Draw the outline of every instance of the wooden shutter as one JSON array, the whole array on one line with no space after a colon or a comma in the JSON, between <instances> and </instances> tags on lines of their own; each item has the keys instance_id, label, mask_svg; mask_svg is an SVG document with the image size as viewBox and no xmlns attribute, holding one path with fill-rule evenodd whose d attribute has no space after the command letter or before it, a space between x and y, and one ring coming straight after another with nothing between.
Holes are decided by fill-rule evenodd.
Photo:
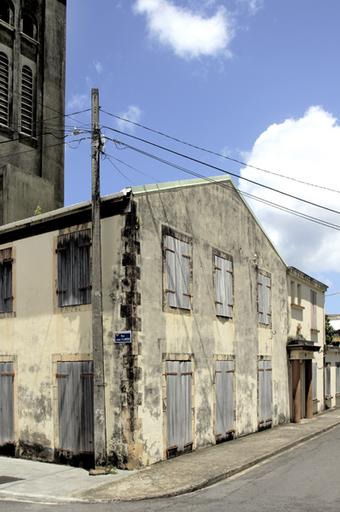
<instances>
[{"instance_id":1,"label":"wooden shutter","mask_svg":"<svg viewBox=\"0 0 340 512\"><path fill-rule=\"evenodd\" d=\"M234 371L235 363L231 359L230 361L216 361L215 376L216 400L215 433L217 437L222 437L234 430L234 391L233 387L234 375Z\"/></svg>"},{"instance_id":2,"label":"wooden shutter","mask_svg":"<svg viewBox=\"0 0 340 512\"><path fill-rule=\"evenodd\" d=\"M167 235L164 240L166 276L165 291L167 298L167 302L169 306L178 308L187 309L191 309L190 300L191 253L191 248L190 244L171 236Z\"/></svg>"},{"instance_id":3,"label":"wooden shutter","mask_svg":"<svg viewBox=\"0 0 340 512\"><path fill-rule=\"evenodd\" d=\"M82 453L93 453L93 361L82 361L80 362L59 362L57 368L58 390L59 430L59 447L61 450L68 451L75 455Z\"/></svg>"},{"instance_id":4,"label":"wooden shutter","mask_svg":"<svg viewBox=\"0 0 340 512\"><path fill-rule=\"evenodd\" d=\"M259 360L258 365L258 393L259 401L258 399L259 415L259 426L265 426L272 422L272 366L270 360Z\"/></svg>"},{"instance_id":5,"label":"wooden shutter","mask_svg":"<svg viewBox=\"0 0 340 512\"><path fill-rule=\"evenodd\" d=\"M33 73L32 69L28 66L24 65L22 68L21 87L21 132L29 136L34 136L34 94L33 77Z\"/></svg>"},{"instance_id":6,"label":"wooden shutter","mask_svg":"<svg viewBox=\"0 0 340 512\"><path fill-rule=\"evenodd\" d=\"M312 362L312 398L313 400L317 400L317 362Z\"/></svg>"},{"instance_id":7,"label":"wooden shutter","mask_svg":"<svg viewBox=\"0 0 340 512\"><path fill-rule=\"evenodd\" d=\"M10 75L9 70L9 60L7 56L4 52L0 52L0 124L7 126L9 126L9 79Z\"/></svg>"},{"instance_id":8,"label":"wooden shutter","mask_svg":"<svg viewBox=\"0 0 340 512\"><path fill-rule=\"evenodd\" d=\"M14 396L14 366L12 362L7 362L5 363L0 363L0 445L14 442Z\"/></svg>"},{"instance_id":9,"label":"wooden shutter","mask_svg":"<svg viewBox=\"0 0 340 512\"><path fill-rule=\"evenodd\" d=\"M0 313L7 313L12 312L13 308L13 302L12 279L12 254L11 249L5 249L0 252Z\"/></svg>"},{"instance_id":10,"label":"wooden shutter","mask_svg":"<svg viewBox=\"0 0 340 512\"><path fill-rule=\"evenodd\" d=\"M233 270L232 261L228 259L215 255L214 259L215 265L214 271L215 289L216 315L225 317L232 318L233 302Z\"/></svg>"},{"instance_id":11,"label":"wooden shutter","mask_svg":"<svg viewBox=\"0 0 340 512\"><path fill-rule=\"evenodd\" d=\"M58 252L58 303L60 307L67 306L87 304L91 302L91 283L90 252L91 241L90 234L90 230L84 230L82 231L61 235L58 239L57 254Z\"/></svg>"},{"instance_id":12,"label":"wooden shutter","mask_svg":"<svg viewBox=\"0 0 340 512\"><path fill-rule=\"evenodd\" d=\"M266 325L271 325L271 277L258 272L257 279L257 284L258 306L258 319L259 323Z\"/></svg>"},{"instance_id":13,"label":"wooden shutter","mask_svg":"<svg viewBox=\"0 0 340 512\"><path fill-rule=\"evenodd\" d=\"M167 421L168 443L168 451L182 452L192 445L192 370L190 361L167 361L166 366L167 388Z\"/></svg>"}]
</instances>

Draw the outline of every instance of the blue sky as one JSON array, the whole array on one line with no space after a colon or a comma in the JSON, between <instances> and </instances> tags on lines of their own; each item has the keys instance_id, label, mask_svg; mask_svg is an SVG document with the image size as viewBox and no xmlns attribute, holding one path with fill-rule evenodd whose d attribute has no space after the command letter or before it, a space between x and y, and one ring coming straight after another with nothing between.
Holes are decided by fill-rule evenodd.
<instances>
[{"instance_id":1,"label":"blue sky","mask_svg":"<svg viewBox=\"0 0 340 512\"><path fill-rule=\"evenodd\" d=\"M304 182L336 190L326 190L251 169L193 150L124 123L119 125L115 119L102 114L101 125L120 129L162 144L278 189L337 210L339 202L340 128L338 122L340 115L340 69L339 64L340 32L338 27L340 4L338 0L118 0L81 0L68 0L67 75L67 113L90 107L90 87L99 87L102 108L217 152ZM317 225L251 200L251 205L287 262L300 268L330 285L329 293L340 291L339 257L340 249L340 231ZM102 162L102 194L108 194L134 184L177 179L189 177L182 172L116 146L108 141L104 150L111 156ZM66 151L65 204L90 198L90 141L70 144ZM249 193L340 226L339 214L316 208L240 180L240 188ZM215 171L163 154L165 158L181 164L200 174L213 175ZM82 114L66 120L68 126L88 126L89 114ZM327 299L328 312L340 312L340 295ZM103 133L110 137L118 135L104 127ZM148 147L153 154L162 154Z\"/></svg>"}]
</instances>

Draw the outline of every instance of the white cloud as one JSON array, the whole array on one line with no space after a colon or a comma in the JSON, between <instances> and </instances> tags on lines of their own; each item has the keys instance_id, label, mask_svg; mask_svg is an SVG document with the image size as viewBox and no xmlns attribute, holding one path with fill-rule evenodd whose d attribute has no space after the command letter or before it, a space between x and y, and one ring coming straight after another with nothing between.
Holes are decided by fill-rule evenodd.
<instances>
[{"instance_id":1,"label":"white cloud","mask_svg":"<svg viewBox=\"0 0 340 512\"><path fill-rule=\"evenodd\" d=\"M127 110L127 111L119 114L120 118L126 119L135 123L137 123L140 121L142 113L141 109L137 106L133 105L130 105ZM131 133L135 130L135 126L132 124L123 120L119 119L117 119L116 123L119 130Z\"/></svg>"},{"instance_id":2,"label":"white cloud","mask_svg":"<svg viewBox=\"0 0 340 512\"><path fill-rule=\"evenodd\" d=\"M98 74L101 74L103 71L103 66L101 62L99 61L94 61L93 64L95 69Z\"/></svg>"},{"instance_id":3,"label":"white cloud","mask_svg":"<svg viewBox=\"0 0 340 512\"><path fill-rule=\"evenodd\" d=\"M269 126L256 141L249 156L247 163L283 174L292 178L334 189L340 189L337 185L340 165L340 127L336 118L321 107L311 107L300 119L288 119L281 123ZM309 273L334 271L339 272L340 232L299 218L264 205L256 201L248 200L271 238L288 264L296 266ZM243 176L335 210L340 210L340 194L301 184L248 168L241 170ZM296 200L240 180L240 189L303 213L340 225L340 215L307 205Z\"/></svg>"},{"instance_id":4,"label":"white cloud","mask_svg":"<svg viewBox=\"0 0 340 512\"><path fill-rule=\"evenodd\" d=\"M254 15L255 14L263 7L264 0L238 0L239 3L244 5L248 8L250 13Z\"/></svg>"},{"instance_id":5,"label":"white cloud","mask_svg":"<svg viewBox=\"0 0 340 512\"><path fill-rule=\"evenodd\" d=\"M67 104L68 111L69 110L80 110L85 108L89 106L90 102L90 98L88 94L83 94L75 93L69 100Z\"/></svg>"},{"instance_id":6,"label":"white cloud","mask_svg":"<svg viewBox=\"0 0 340 512\"><path fill-rule=\"evenodd\" d=\"M150 37L162 44L171 48L177 56L187 59L192 59L204 56L217 56L219 55L230 56L230 52L228 48L232 37L232 28L231 20L227 13L226 9L222 7L217 8L215 14L209 17L195 12L187 8L180 7L169 0L135 0L134 9L137 14L144 14L147 19L147 26Z\"/></svg>"}]
</instances>

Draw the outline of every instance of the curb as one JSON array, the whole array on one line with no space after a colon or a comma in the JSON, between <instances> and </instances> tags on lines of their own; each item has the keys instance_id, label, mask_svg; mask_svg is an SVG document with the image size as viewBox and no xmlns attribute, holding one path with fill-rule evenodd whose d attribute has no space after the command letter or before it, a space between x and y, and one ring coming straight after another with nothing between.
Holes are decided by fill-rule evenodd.
<instances>
[{"instance_id":1,"label":"curb","mask_svg":"<svg viewBox=\"0 0 340 512\"><path fill-rule=\"evenodd\" d=\"M0 502L17 502L49 505L64 504L106 504L116 502L132 502L161 499L169 498L192 493L211 486L244 471L285 452L294 447L309 441L322 435L330 431L340 425L340 420L316 432L309 434L279 448L239 466L221 473L198 483L186 486L160 495L154 496L133 497L129 499L109 498L96 499L75 497L61 498L54 496L29 495L5 494L6 491L0 491Z\"/></svg>"}]
</instances>

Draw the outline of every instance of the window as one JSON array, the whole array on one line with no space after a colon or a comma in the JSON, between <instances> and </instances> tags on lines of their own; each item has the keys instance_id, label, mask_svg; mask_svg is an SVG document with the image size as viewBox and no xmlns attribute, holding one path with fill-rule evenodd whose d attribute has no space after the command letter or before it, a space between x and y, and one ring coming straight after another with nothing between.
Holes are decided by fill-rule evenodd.
<instances>
[{"instance_id":1,"label":"window","mask_svg":"<svg viewBox=\"0 0 340 512\"><path fill-rule=\"evenodd\" d=\"M190 310L191 306L190 284L191 278L191 244L188 242L171 235L165 235L164 238L165 264L165 289L164 287L166 305L175 308Z\"/></svg>"},{"instance_id":2,"label":"window","mask_svg":"<svg viewBox=\"0 0 340 512\"><path fill-rule=\"evenodd\" d=\"M257 277L257 290L258 312L258 320L260 324L267 325L271 325L271 279L270 274L263 272L259 271Z\"/></svg>"},{"instance_id":3,"label":"window","mask_svg":"<svg viewBox=\"0 0 340 512\"><path fill-rule=\"evenodd\" d=\"M297 304L300 305L301 305L301 301L302 297L301 292L301 284L297 284Z\"/></svg>"},{"instance_id":4,"label":"window","mask_svg":"<svg viewBox=\"0 0 340 512\"><path fill-rule=\"evenodd\" d=\"M0 313L8 313L12 312L13 308L12 278L12 249L4 249L0 251Z\"/></svg>"},{"instance_id":5,"label":"window","mask_svg":"<svg viewBox=\"0 0 340 512\"><path fill-rule=\"evenodd\" d=\"M11 3L6 0L1 0L0 11L0 19L8 24L13 25L13 8Z\"/></svg>"},{"instance_id":6,"label":"window","mask_svg":"<svg viewBox=\"0 0 340 512\"><path fill-rule=\"evenodd\" d=\"M311 329L313 330L317 330L317 292L313 290L311 290Z\"/></svg>"},{"instance_id":7,"label":"window","mask_svg":"<svg viewBox=\"0 0 340 512\"><path fill-rule=\"evenodd\" d=\"M233 264L231 258L224 257L214 254L214 277L215 293L216 315L221 317L232 318L233 314Z\"/></svg>"},{"instance_id":8,"label":"window","mask_svg":"<svg viewBox=\"0 0 340 512\"><path fill-rule=\"evenodd\" d=\"M290 286L291 300L291 304L295 304L296 302L296 285L295 281L291 280Z\"/></svg>"},{"instance_id":9,"label":"window","mask_svg":"<svg viewBox=\"0 0 340 512\"><path fill-rule=\"evenodd\" d=\"M26 35L33 39L37 39L37 31L36 24L34 20L30 15L26 14L22 17L21 24L21 31Z\"/></svg>"},{"instance_id":10,"label":"window","mask_svg":"<svg viewBox=\"0 0 340 512\"><path fill-rule=\"evenodd\" d=\"M9 61L8 57L4 52L0 52L0 124L7 126L9 125Z\"/></svg>"},{"instance_id":11,"label":"window","mask_svg":"<svg viewBox=\"0 0 340 512\"><path fill-rule=\"evenodd\" d=\"M61 307L82 305L91 303L90 249L91 245L91 239L90 230L84 230L62 235L58 237L57 252L58 276L58 287L57 291L58 297L58 306Z\"/></svg>"},{"instance_id":12,"label":"window","mask_svg":"<svg viewBox=\"0 0 340 512\"><path fill-rule=\"evenodd\" d=\"M33 78L33 74L32 70L29 66L25 65L22 67L21 90L21 132L29 136L34 136L34 95Z\"/></svg>"}]
</instances>

